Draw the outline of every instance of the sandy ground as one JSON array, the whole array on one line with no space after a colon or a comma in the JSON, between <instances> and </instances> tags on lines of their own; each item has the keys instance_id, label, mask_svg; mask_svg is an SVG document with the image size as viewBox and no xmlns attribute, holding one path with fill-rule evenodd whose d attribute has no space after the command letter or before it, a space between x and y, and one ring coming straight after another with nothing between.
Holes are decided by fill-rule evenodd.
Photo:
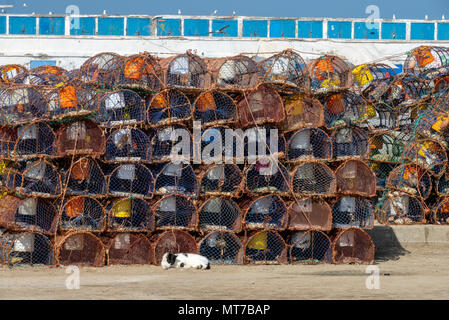
<instances>
[{"instance_id":1,"label":"sandy ground","mask_svg":"<svg viewBox=\"0 0 449 320\"><path fill-rule=\"evenodd\" d=\"M212 266L211 270L194 270L172 269L165 271L156 266L115 266L99 268L80 268L80 290L67 290L65 284L68 275L65 268L27 267L9 268L0 266L0 299L449 299L449 248L421 247L399 252L376 254L376 264L380 271L380 289L367 290L365 283L368 276L365 265L281 265L249 266Z\"/></svg>"}]
</instances>

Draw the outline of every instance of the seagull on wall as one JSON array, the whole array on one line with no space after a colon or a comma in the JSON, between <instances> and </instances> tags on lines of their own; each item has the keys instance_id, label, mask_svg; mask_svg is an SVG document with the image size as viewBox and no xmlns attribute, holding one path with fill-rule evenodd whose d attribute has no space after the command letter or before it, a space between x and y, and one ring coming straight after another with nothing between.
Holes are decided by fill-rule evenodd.
<instances>
[{"instance_id":1,"label":"seagull on wall","mask_svg":"<svg viewBox=\"0 0 449 320\"><path fill-rule=\"evenodd\" d=\"M396 17L394 13L392 18L395 19L396 19Z\"/></svg>"},{"instance_id":2,"label":"seagull on wall","mask_svg":"<svg viewBox=\"0 0 449 320\"><path fill-rule=\"evenodd\" d=\"M443 13L441 20L445 20L445 15Z\"/></svg>"},{"instance_id":3,"label":"seagull on wall","mask_svg":"<svg viewBox=\"0 0 449 320\"><path fill-rule=\"evenodd\" d=\"M23 7L28 7L28 4L27 3L23 3Z\"/></svg>"},{"instance_id":4,"label":"seagull on wall","mask_svg":"<svg viewBox=\"0 0 449 320\"><path fill-rule=\"evenodd\" d=\"M232 14L232 16L235 16L236 12L237 11L233 11Z\"/></svg>"},{"instance_id":5,"label":"seagull on wall","mask_svg":"<svg viewBox=\"0 0 449 320\"><path fill-rule=\"evenodd\" d=\"M218 10L213 10L215 11L211 14L212 16L217 14Z\"/></svg>"},{"instance_id":6,"label":"seagull on wall","mask_svg":"<svg viewBox=\"0 0 449 320\"><path fill-rule=\"evenodd\" d=\"M178 15L182 15L181 9L178 9Z\"/></svg>"}]
</instances>

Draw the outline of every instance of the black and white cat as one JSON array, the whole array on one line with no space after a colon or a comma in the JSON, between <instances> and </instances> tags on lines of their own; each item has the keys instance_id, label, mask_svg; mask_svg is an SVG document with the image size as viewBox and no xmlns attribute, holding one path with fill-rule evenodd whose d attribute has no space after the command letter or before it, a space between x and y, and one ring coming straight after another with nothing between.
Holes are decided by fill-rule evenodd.
<instances>
[{"instance_id":1,"label":"black and white cat","mask_svg":"<svg viewBox=\"0 0 449 320\"><path fill-rule=\"evenodd\" d=\"M165 253L162 258L161 265L163 269L176 268L187 268L206 269L210 269L210 265L209 260L205 257L197 254L185 253L171 254L173 253Z\"/></svg>"}]
</instances>

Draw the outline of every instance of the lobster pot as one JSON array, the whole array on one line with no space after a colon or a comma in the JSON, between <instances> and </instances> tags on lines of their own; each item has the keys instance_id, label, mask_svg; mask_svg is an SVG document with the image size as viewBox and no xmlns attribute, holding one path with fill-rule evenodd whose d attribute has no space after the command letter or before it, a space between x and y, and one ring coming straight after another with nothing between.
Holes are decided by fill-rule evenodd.
<instances>
[{"instance_id":1,"label":"lobster pot","mask_svg":"<svg viewBox=\"0 0 449 320\"><path fill-rule=\"evenodd\" d=\"M56 232L59 216L55 207L47 200L40 198L25 198L23 199L8 195L4 195L1 199L0 204L0 226L1 226L10 230L23 231L34 231L45 234L51 234Z\"/></svg>"},{"instance_id":2,"label":"lobster pot","mask_svg":"<svg viewBox=\"0 0 449 320\"><path fill-rule=\"evenodd\" d=\"M275 127L271 125L265 125L263 126L259 126L246 129L243 137L244 149L244 156L248 163L254 163L259 159L268 157L277 159L285 157L286 149L286 141L284 135ZM238 139L236 136L235 140L236 144L233 151L236 156L236 160L240 160L241 151ZM234 132L237 135L238 131ZM225 145L225 151L227 146Z\"/></svg>"},{"instance_id":3,"label":"lobster pot","mask_svg":"<svg viewBox=\"0 0 449 320\"><path fill-rule=\"evenodd\" d=\"M285 118L283 102L279 94L274 89L269 86L264 84L260 84L254 89L248 92L244 92L243 97L237 103L237 116L238 124L242 127L252 126L267 123L281 123Z\"/></svg>"},{"instance_id":4,"label":"lobster pot","mask_svg":"<svg viewBox=\"0 0 449 320\"><path fill-rule=\"evenodd\" d=\"M100 239L91 233L83 231L76 231L78 232L73 232L61 237L57 238L55 247L56 249L56 258L59 266L67 266L71 265L82 266L101 267L105 265L105 247Z\"/></svg>"},{"instance_id":5,"label":"lobster pot","mask_svg":"<svg viewBox=\"0 0 449 320\"><path fill-rule=\"evenodd\" d=\"M69 197L63 207L61 216L59 229L62 231L69 231L80 230L96 232L103 231L106 227L106 223L107 219L105 209L99 201L93 198L84 196L78 196L74 197Z\"/></svg>"},{"instance_id":6,"label":"lobster pot","mask_svg":"<svg viewBox=\"0 0 449 320\"><path fill-rule=\"evenodd\" d=\"M332 245L331 241L325 233L318 231L299 231L292 234L289 241L290 248L289 251L289 259L291 263L300 264L310 264L331 263L332 259L332 253L331 255Z\"/></svg>"},{"instance_id":7,"label":"lobster pot","mask_svg":"<svg viewBox=\"0 0 449 320\"><path fill-rule=\"evenodd\" d=\"M14 148L17 141L17 130L7 127L0 127L0 158L3 159L10 159L14 157Z\"/></svg>"},{"instance_id":8,"label":"lobster pot","mask_svg":"<svg viewBox=\"0 0 449 320\"><path fill-rule=\"evenodd\" d=\"M449 224L449 198L443 197L445 198L439 198L441 199L434 210L432 212L432 222L436 224L440 224L445 225Z\"/></svg>"},{"instance_id":9,"label":"lobster pot","mask_svg":"<svg viewBox=\"0 0 449 320\"><path fill-rule=\"evenodd\" d=\"M146 109L144 100L135 92L130 90L124 89L107 93L101 99L99 107L99 112L96 120L99 122L102 127L113 127L132 126L144 124L146 117L145 115Z\"/></svg>"},{"instance_id":10,"label":"lobster pot","mask_svg":"<svg viewBox=\"0 0 449 320\"><path fill-rule=\"evenodd\" d=\"M369 159L375 161L393 163L398 163L402 161L402 155L405 143L407 142L390 133L382 133L374 135L369 139L370 147L370 152Z\"/></svg>"},{"instance_id":11,"label":"lobster pot","mask_svg":"<svg viewBox=\"0 0 449 320\"><path fill-rule=\"evenodd\" d=\"M82 120L67 124L58 129L56 136L56 141L57 155L63 157L74 155L89 155L98 157L105 152L105 144L106 144L104 135L100 127L91 120Z\"/></svg>"},{"instance_id":12,"label":"lobster pot","mask_svg":"<svg viewBox=\"0 0 449 320\"><path fill-rule=\"evenodd\" d=\"M162 68L165 72L165 85L168 87L177 87L199 89L205 89L210 87L212 81L206 63L198 56L189 51L184 54L181 54L174 57L160 59L159 62Z\"/></svg>"},{"instance_id":13,"label":"lobster pot","mask_svg":"<svg viewBox=\"0 0 449 320\"><path fill-rule=\"evenodd\" d=\"M436 191L438 196L442 197L447 196L449 196L449 172L446 171L438 180L436 183L437 183Z\"/></svg>"},{"instance_id":14,"label":"lobster pot","mask_svg":"<svg viewBox=\"0 0 449 320\"><path fill-rule=\"evenodd\" d=\"M445 147L440 143L436 141L429 139L421 139L413 142L405 148L404 152L405 154L405 158L410 161L421 166L429 171L433 175L439 177L444 173L446 167L447 159L448 161Z\"/></svg>"},{"instance_id":15,"label":"lobster pot","mask_svg":"<svg viewBox=\"0 0 449 320\"><path fill-rule=\"evenodd\" d=\"M172 194L163 197L154 204L153 209L155 216L155 224L157 229L182 229L193 230L197 223L197 214L196 207L192 201L186 196L182 195Z\"/></svg>"},{"instance_id":16,"label":"lobster pot","mask_svg":"<svg viewBox=\"0 0 449 320\"><path fill-rule=\"evenodd\" d=\"M66 187L66 195L84 195L94 197L105 195L107 190L107 183L105 175L98 164L94 159L86 158L81 158L73 163L70 169L68 179Z\"/></svg>"},{"instance_id":17,"label":"lobster pot","mask_svg":"<svg viewBox=\"0 0 449 320\"><path fill-rule=\"evenodd\" d=\"M246 264L284 264L288 262L287 253L287 247L283 239L277 232L273 231L262 231L250 236L245 245L245 251L244 260Z\"/></svg>"},{"instance_id":18,"label":"lobster pot","mask_svg":"<svg viewBox=\"0 0 449 320\"><path fill-rule=\"evenodd\" d=\"M251 88L255 87L258 83L259 77L259 67L253 59L243 55L240 55L228 58L208 59L207 64L215 81L216 87L224 89L235 89L235 90Z\"/></svg>"},{"instance_id":19,"label":"lobster pot","mask_svg":"<svg viewBox=\"0 0 449 320\"><path fill-rule=\"evenodd\" d=\"M332 92L348 89L352 86L353 80L351 71L349 65L339 57L328 55L326 55L312 61L307 67L308 79L307 90L314 94L326 94Z\"/></svg>"},{"instance_id":20,"label":"lobster pot","mask_svg":"<svg viewBox=\"0 0 449 320\"><path fill-rule=\"evenodd\" d=\"M84 62L80 68L79 72L79 76L80 80L86 83L99 86L112 87L119 83L120 77L120 70L123 69L124 58L118 54L107 52L103 53L100 53L88 59Z\"/></svg>"},{"instance_id":21,"label":"lobster pot","mask_svg":"<svg viewBox=\"0 0 449 320\"><path fill-rule=\"evenodd\" d=\"M381 191L379 190L384 190L386 187L387 179L393 169L397 167L397 165L392 163L381 162L377 162L370 161L368 164L372 172L375 174L376 178L376 190Z\"/></svg>"},{"instance_id":22,"label":"lobster pot","mask_svg":"<svg viewBox=\"0 0 449 320\"><path fill-rule=\"evenodd\" d=\"M319 196L333 196L336 191L336 178L333 172L326 164L317 162L307 162L298 166L294 171L292 177L292 189L295 194L310 196L314 195Z\"/></svg>"},{"instance_id":23,"label":"lobster pot","mask_svg":"<svg viewBox=\"0 0 449 320\"><path fill-rule=\"evenodd\" d=\"M369 140L367 134L363 129L355 127L348 127L336 130L332 135L333 145L333 157L337 160L344 160L350 158L360 158L364 159L368 157L370 149Z\"/></svg>"},{"instance_id":24,"label":"lobster pot","mask_svg":"<svg viewBox=\"0 0 449 320\"><path fill-rule=\"evenodd\" d=\"M341 230L333 237L332 252L332 261L336 264L372 264L374 261L374 245L369 235L364 230L356 228L350 228L345 230Z\"/></svg>"},{"instance_id":25,"label":"lobster pot","mask_svg":"<svg viewBox=\"0 0 449 320\"><path fill-rule=\"evenodd\" d=\"M201 158L202 162L209 164L214 163L220 163L225 156L231 159L233 156L237 157L238 155L237 149L238 145L237 144L242 140L238 137L231 136L232 140L230 142L233 144L227 149L228 139L226 137L227 133L225 132L230 128L223 126L215 126L207 129L202 132L201 141ZM240 142L240 147L242 145Z\"/></svg>"},{"instance_id":26,"label":"lobster pot","mask_svg":"<svg viewBox=\"0 0 449 320\"><path fill-rule=\"evenodd\" d=\"M396 224L400 225L404 224L408 224L425 223L425 218L424 205L418 198L410 195L398 192L390 192L387 194L387 198L382 207L377 217L378 221L387 224Z\"/></svg>"},{"instance_id":27,"label":"lobster pot","mask_svg":"<svg viewBox=\"0 0 449 320\"><path fill-rule=\"evenodd\" d=\"M129 232L145 231L146 232L154 230L154 216L149 203L141 199L134 199L124 198L113 201L108 208L109 213L108 226L108 231Z\"/></svg>"},{"instance_id":28,"label":"lobster pot","mask_svg":"<svg viewBox=\"0 0 449 320\"><path fill-rule=\"evenodd\" d=\"M28 265L49 265L53 264L53 247L49 239L43 234L35 232L6 232L1 234L0 235L0 262L9 266Z\"/></svg>"},{"instance_id":29,"label":"lobster pot","mask_svg":"<svg viewBox=\"0 0 449 320\"><path fill-rule=\"evenodd\" d=\"M374 133L378 132L391 131L397 130L402 123L409 121L407 114L399 113L392 107L383 103L378 103L373 105L369 104L365 106L366 113L365 116L364 123L358 125L363 128L369 131Z\"/></svg>"},{"instance_id":30,"label":"lobster pot","mask_svg":"<svg viewBox=\"0 0 449 320\"><path fill-rule=\"evenodd\" d=\"M208 234L200 241L199 246L199 254L206 257L211 264L243 264L243 246L240 240L234 233L227 231L216 231Z\"/></svg>"},{"instance_id":31,"label":"lobster pot","mask_svg":"<svg viewBox=\"0 0 449 320\"><path fill-rule=\"evenodd\" d=\"M160 89L163 85L163 75L162 70L156 58L147 52L136 54L125 58L120 73L120 79L119 81L120 85L127 87L154 91Z\"/></svg>"},{"instance_id":32,"label":"lobster pot","mask_svg":"<svg viewBox=\"0 0 449 320\"><path fill-rule=\"evenodd\" d=\"M155 194L163 195L168 194L176 193L185 195L191 197L196 197L199 191L198 182L194 171L191 165L187 164L179 164L169 163L163 167L162 171L157 175L156 180Z\"/></svg>"},{"instance_id":33,"label":"lobster pot","mask_svg":"<svg viewBox=\"0 0 449 320\"><path fill-rule=\"evenodd\" d=\"M21 160L41 156L54 156L56 152L55 143L55 135L52 129L45 123L35 123L29 125L17 127L17 139L14 145L14 149L10 154L11 158Z\"/></svg>"},{"instance_id":34,"label":"lobster pot","mask_svg":"<svg viewBox=\"0 0 449 320\"><path fill-rule=\"evenodd\" d=\"M108 193L110 196L127 197L150 198L152 197L154 186L154 180L151 171L141 164L124 164L115 168L111 174L108 187Z\"/></svg>"},{"instance_id":35,"label":"lobster pot","mask_svg":"<svg viewBox=\"0 0 449 320\"><path fill-rule=\"evenodd\" d=\"M189 233L179 230L169 230L159 235L155 241L154 248L155 264L160 265L163 255L168 252L173 254L182 253L198 253L197 245L195 240Z\"/></svg>"},{"instance_id":36,"label":"lobster pot","mask_svg":"<svg viewBox=\"0 0 449 320\"><path fill-rule=\"evenodd\" d=\"M441 111L437 109L428 112L422 115L414 124L417 132L422 136L437 141L447 148L448 146L449 134L448 130L449 122L449 118L446 113Z\"/></svg>"},{"instance_id":37,"label":"lobster pot","mask_svg":"<svg viewBox=\"0 0 449 320\"><path fill-rule=\"evenodd\" d=\"M19 164L18 168L6 168L3 175L4 181L3 185L9 190L13 190L24 196L28 196L50 198L59 196L61 194L62 190L61 178L56 167L50 163L43 159L33 161L29 160L29 161Z\"/></svg>"},{"instance_id":38,"label":"lobster pot","mask_svg":"<svg viewBox=\"0 0 449 320\"><path fill-rule=\"evenodd\" d=\"M375 196L376 192L376 178L374 174L371 170L369 166L364 162L359 160L347 160L339 166L335 172L335 174L337 181L337 192L341 194L359 195L361 196L370 197Z\"/></svg>"},{"instance_id":39,"label":"lobster pot","mask_svg":"<svg viewBox=\"0 0 449 320\"><path fill-rule=\"evenodd\" d=\"M408 163L408 164L400 165L391 171L387 179L387 183L386 184L388 189L406 192L406 193L417 196L423 199L427 199L431 193L432 187L432 180L431 176L428 171L421 167L417 165Z\"/></svg>"},{"instance_id":40,"label":"lobster pot","mask_svg":"<svg viewBox=\"0 0 449 320\"><path fill-rule=\"evenodd\" d=\"M368 199L359 197L351 196L343 196L338 199L333 205L332 210L333 223L333 227L342 229L347 228L353 228L372 229L374 222L374 209L371 202Z\"/></svg>"},{"instance_id":41,"label":"lobster pot","mask_svg":"<svg viewBox=\"0 0 449 320\"><path fill-rule=\"evenodd\" d=\"M156 131L151 139L152 162L175 162L190 161L190 152L193 152L192 136L190 132L186 127L178 125L173 126L161 127Z\"/></svg>"},{"instance_id":42,"label":"lobster pot","mask_svg":"<svg viewBox=\"0 0 449 320\"><path fill-rule=\"evenodd\" d=\"M154 260L154 253L152 245L148 238L144 234L126 233L120 233L115 235L108 245L107 265L130 265L153 264Z\"/></svg>"},{"instance_id":43,"label":"lobster pot","mask_svg":"<svg viewBox=\"0 0 449 320\"><path fill-rule=\"evenodd\" d=\"M381 98L382 101L398 109L402 109L416 104L428 98L431 92L430 88L427 81L420 77L405 73L403 74L397 75L392 83L390 83L387 91Z\"/></svg>"},{"instance_id":44,"label":"lobster pot","mask_svg":"<svg viewBox=\"0 0 449 320\"><path fill-rule=\"evenodd\" d=\"M372 63L370 64L363 64L355 67L352 71L354 82L357 88L363 95L365 99L372 103L377 102L379 97L375 95L379 90L383 91L382 87L385 88L393 79L396 73L391 67L385 64L379 63Z\"/></svg>"},{"instance_id":45,"label":"lobster pot","mask_svg":"<svg viewBox=\"0 0 449 320\"><path fill-rule=\"evenodd\" d=\"M449 67L449 48L444 47L426 46L421 46L414 49L407 57L404 63L403 68L405 72L410 72L418 75L428 79L433 79L446 69Z\"/></svg>"},{"instance_id":46,"label":"lobster pot","mask_svg":"<svg viewBox=\"0 0 449 320\"><path fill-rule=\"evenodd\" d=\"M151 154L151 142L148 136L142 130L132 128L115 129L108 137L106 141L105 161L115 163L128 162L149 162Z\"/></svg>"},{"instance_id":47,"label":"lobster pot","mask_svg":"<svg viewBox=\"0 0 449 320\"><path fill-rule=\"evenodd\" d=\"M167 89L155 95L150 102L147 111L147 117L148 121L153 127L173 124L186 121L191 119L192 108L189 100L185 94L178 90L174 89Z\"/></svg>"},{"instance_id":48,"label":"lobster pot","mask_svg":"<svg viewBox=\"0 0 449 320\"><path fill-rule=\"evenodd\" d=\"M261 81L264 82L273 84L279 87L279 90L292 88L300 91L304 91L306 83L306 77L307 77L305 68L306 64L301 56L290 49L287 49L266 59L260 63L263 75Z\"/></svg>"},{"instance_id":49,"label":"lobster pot","mask_svg":"<svg viewBox=\"0 0 449 320\"><path fill-rule=\"evenodd\" d=\"M312 161L330 161L332 158L332 142L330 138L323 130L316 128L309 128L305 129L302 129L294 133L288 141L287 146L287 160L291 162Z\"/></svg>"},{"instance_id":50,"label":"lobster pot","mask_svg":"<svg viewBox=\"0 0 449 320\"><path fill-rule=\"evenodd\" d=\"M0 66L0 82L5 83L14 83L14 78L17 76L22 74L26 74L28 71L24 66L16 64L6 64L8 65L4 65Z\"/></svg>"},{"instance_id":51,"label":"lobster pot","mask_svg":"<svg viewBox=\"0 0 449 320\"><path fill-rule=\"evenodd\" d=\"M289 95L283 99L285 114L285 119L283 123L283 128L285 132L292 131L303 128L316 127L324 126L324 107L318 99L304 95Z\"/></svg>"},{"instance_id":52,"label":"lobster pot","mask_svg":"<svg viewBox=\"0 0 449 320\"><path fill-rule=\"evenodd\" d=\"M259 229L282 230L286 228L288 223L288 218L286 205L282 199L275 195L269 195L257 198L247 204L243 204L243 209L245 213L244 219L245 227L248 229Z\"/></svg>"},{"instance_id":53,"label":"lobster pot","mask_svg":"<svg viewBox=\"0 0 449 320\"><path fill-rule=\"evenodd\" d=\"M253 194L270 193L274 193L282 195L286 195L289 194L289 187L290 175L286 168L278 161L276 161L269 159L258 161L247 169L246 174L246 192Z\"/></svg>"},{"instance_id":54,"label":"lobster pot","mask_svg":"<svg viewBox=\"0 0 449 320\"><path fill-rule=\"evenodd\" d=\"M324 107L324 114L325 126L330 129L347 126L353 124L359 124L366 120L369 115L370 110L361 96L348 91L346 92L336 93L323 97L321 101Z\"/></svg>"},{"instance_id":55,"label":"lobster pot","mask_svg":"<svg viewBox=\"0 0 449 320\"><path fill-rule=\"evenodd\" d=\"M193 119L201 122L201 126L235 123L236 113L236 105L232 97L222 92L214 90L210 90L200 94L193 104Z\"/></svg>"},{"instance_id":56,"label":"lobster pot","mask_svg":"<svg viewBox=\"0 0 449 320\"><path fill-rule=\"evenodd\" d=\"M239 196L243 189L243 176L241 171L237 165L233 164L223 164L210 167L203 173L199 179L200 181L200 195L218 195L235 197Z\"/></svg>"},{"instance_id":57,"label":"lobster pot","mask_svg":"<svg viewBox=\"0 0 449 320\"><path fill-rule=\"evenodd\" d=\"M49 106L41 92L31 86L19 85L14 85L0 89L0 126L16 126L49 119L51 115L50 114Z\"/></svg>"},{"instance_id":58,"label":"lobster pot","mask_svg":"<svg viewBox=\"0 0 449 320\"><path fill-rule=\"evenodd\" d=\"M439 98L443 97L447 92L449 88L449 68L446 68L446 70L443 75L434 80L434 85L432 95L432 97Z\"/></svg>"},{"instance_id":59,"label":"lobster pot","mask_svg":"<svg viewBox=\"0 0 449 320\"><path fill-rule=\"evenodd\" d=\"M242 216L240 208L233 200L219 197L212 197L204 202L198 210L198 229L203 231L226 230L237 232L241 231L242 220Z\"/></svg>"},{"instance_id":60,"label":"lobster pot","mask_svg":"<svg viewBox=\"0 0 449 320\"><path fill-rule=\"evenodd\" d=\"M296 200L291 203L287 210L288 220L288 230L313 230L330 231L332 227L332 212L328 203L323 200L310 197L302 198Z\"/></svg>"}]
</instances>

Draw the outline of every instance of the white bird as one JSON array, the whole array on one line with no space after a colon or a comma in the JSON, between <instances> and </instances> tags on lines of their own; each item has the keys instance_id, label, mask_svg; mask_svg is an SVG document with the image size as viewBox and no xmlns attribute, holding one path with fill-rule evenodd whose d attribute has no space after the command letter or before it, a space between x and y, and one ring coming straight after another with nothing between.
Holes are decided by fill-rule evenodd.
<instances>
[{"instance_id":1,"label":"white bird","mask_svg":"<svg viewBox=\"0 0 449 320\"><path fill-rule=\"evenodd\" d=\"M394 13L393 15L393 19L396 19L396 17Z\"/></svg>"},{"instance_id":2,"label":"white bird","mask_svg":"<svg viewBox=\"0 0 449 320\"><path fill-rule=\"evenodd\" d=\"M236 12L234 10L232 13L232 16L235 16Z\"/></svg>"},{"instance_id":3,"label":"white bird","mask_svg":"<svg viewBox=\"0 0 449 320\"><path fill-rule=\"evenodd\" d=\"M28 4L27 3L23 3L23 7L28 7Z\"/></svg>"},{"instance_id":4,"label":"white bird","mask_svg":"<svg viewBox=\"0 0 449 320\"><path fill-rule=\"evenodd\" d=\"M4 8L3 10L2 8L1 13L5 13L6 12Z\"/></svg>"},{"instance_id":5,"label":"white bird","mask_svg":"<svg viewBox=\"0 0 449 320\"><path fill-rule=\"evenodd\" d=\"M106 15L107 13L107 11L105 10L103 10L103 15Z\"/></svg>"},{"instance_id":6,"label":"white bird","mask_svg":"<svg viewBox=\"0 0 449 320\"><path fill-rule=\"evenodd\" d=\"M210 15L216 15L218 11L219 10L214 10L214 12Z\"/></svg>"},{"instance_id":7,"label":"white bird","mask_svg":"<svg viewBox=\"0 0 449 320\"><path fill-rule=\"evenodd\" d=\"M50 15L54 14L50 11L49 14Z\"/></svg>"},{"instance_id":8,"label":"white bird","mask_svg":"<svg viewBox=\"0 0 449 320\"><path fill-rule=\"evenodd\" d=\"M180 9L178 9L178 15L181 15L182 13Z\"/></svg>"},{"instance_id":9,"label":"white bird","mask_svg":"<svg viewBox=\"0 0 449 320\"><path fill-rule=\"evenodd\" d=\"M445 15L443 13L441 20L445 20Z\"/></svg>"},{"instance_id":10,"label":"white bird","mask_svg":"<svg viewBox=\"0 0 449 320\"><path fill-rule=\"evenodd\" d=\"M428 15L425 15L425 20L428 20Z\"/></svg>"}]
</instances>

